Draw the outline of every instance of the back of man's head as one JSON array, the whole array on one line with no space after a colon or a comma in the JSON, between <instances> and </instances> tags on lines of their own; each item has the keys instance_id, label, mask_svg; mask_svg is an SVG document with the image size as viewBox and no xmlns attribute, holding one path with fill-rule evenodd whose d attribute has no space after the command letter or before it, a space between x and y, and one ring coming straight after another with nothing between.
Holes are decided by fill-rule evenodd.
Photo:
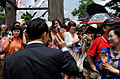
<instances>
[{"instance_id":1,"label":"back of man's head","mask_svg":"<svg viewBox=\"0 0 120 79\"><path fill-rule=\"evenodd\" d=\"M35 18L37 19L32 20L28 26L27 29L27 33L30 41L31 40L40 39L42 34L45 32L49 33L48 32L48 27L45 21L46 20L44 20L40 18Z\"/></svg>"}]
</instances>

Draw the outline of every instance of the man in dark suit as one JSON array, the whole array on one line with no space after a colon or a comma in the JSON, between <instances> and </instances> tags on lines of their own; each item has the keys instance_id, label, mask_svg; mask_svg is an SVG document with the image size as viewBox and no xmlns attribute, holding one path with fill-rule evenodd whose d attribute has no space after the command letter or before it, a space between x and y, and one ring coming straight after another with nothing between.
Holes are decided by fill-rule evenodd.
<instances>
[{"instance_id":1,"label":"man in dark suit","mask_svg":"<svg viewBox=\"0 0 120 79\"><path fill-rule=\"evenodd\" d=\"M62 72L66 74L71 75L73 76L78 74L79 70L74 59L70 54L65 46L65 42L61 39L59 35L57 36L56 37L56 42L57 40L59 47L62 49L60 50L54 49L46 47L45 46L49 38L48 26L47 25L43 19L38 18L33 20L32 20L30 24L27 28L27 32L30 42L27 43L27 45L24 49L14 53L10 55L5 58L5 63L3 73L3 79L62 79L61 72L62 74Z\"/></svg>"}]
</instances>

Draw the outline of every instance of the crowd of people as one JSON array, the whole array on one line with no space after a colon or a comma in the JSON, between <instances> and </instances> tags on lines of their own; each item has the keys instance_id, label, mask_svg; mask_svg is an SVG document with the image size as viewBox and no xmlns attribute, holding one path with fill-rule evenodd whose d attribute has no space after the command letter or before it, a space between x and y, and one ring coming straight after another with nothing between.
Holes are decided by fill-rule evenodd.
<instances>
[{"instance_id":1,"label":"crowd of people","mask_svg":"<svg viewBox=\"0 0 120 79\"><path fill-rule=\"evenodd\" d=\"M69 21L67 25L63 25L59 20L60 19L55 19L52 23L51 27L48 28L48 27L44 20L39 18L38 18L31 21L29 21L26 19L21 22L22 23L18 22L13 23L13 26L8 26L4 24L1 25L0 38L0 53L1 67L3 67L3 79L80 79L78 78L85 79L119 79L120 75L120 24L115 22L113 19L106 19L101 25L96 27L95 28L93 24L85 24L81 26L79 26L73 21ZM40 43L40 41L43 45L47 46L45 47L36 43ZM34 43L37 45L32 45L32 43ZM60 51L58 50L62 50L62 52ZM57 54L60 53L62 54ZM59 75L61 74L62 76Z\"/></svg>"}]
</instances>

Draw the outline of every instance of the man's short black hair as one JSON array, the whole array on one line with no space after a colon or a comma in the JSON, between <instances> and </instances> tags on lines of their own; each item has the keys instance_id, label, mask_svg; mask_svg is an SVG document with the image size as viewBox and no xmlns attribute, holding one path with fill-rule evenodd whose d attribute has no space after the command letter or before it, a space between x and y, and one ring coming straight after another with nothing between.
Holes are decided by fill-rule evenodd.
<instances>
[{"instance_id":1,"label":"man's short black hair","mask_svg":"<svg viewBox=\"0 0 120 79\"><path fill-rule=\"evenodd\" d=\"M48 33L48 27L45 21L46 20L44 20L40 18L35 18L37 19L32 20L28 26L27 29L27 33L30 40L40 39L42 34L45 32Z\"/></svg>"},{"instance_id":2,"label":"man's short black hair","mask_svg":"<svg viewBox=\"0 0 120 79\"><path fill-rule=\"evenodd\" d=\"M107 19L106 19L101 26L102 27L106 28L106 26L111 26L115 25L115 21L111 18Z\"/></svg>"}]
</instances>

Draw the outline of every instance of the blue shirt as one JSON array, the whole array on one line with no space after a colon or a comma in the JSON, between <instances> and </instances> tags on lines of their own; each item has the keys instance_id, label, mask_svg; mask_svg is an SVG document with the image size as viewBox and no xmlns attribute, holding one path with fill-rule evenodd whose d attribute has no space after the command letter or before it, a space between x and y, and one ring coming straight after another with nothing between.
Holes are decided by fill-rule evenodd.
<instances>
[{"instance_id":1,"label":"blue shirt","mask_svg":"<svg viewBox=\"0 0 120 79\"><path fill-rule=\"evenodd\" d=\"M107 76L107 71L109 70L103 69L102 72L99 68L99 67L101 63L101 58L99 56L98 63L97 61L96 66L100 74L101 78L102 79L120 79L119 76L115 75L117 74L112 73L112 78L107 78L106 74ZM104 48L100 51L106 51L104 52L108 53L108 64L110 61L110 48ZM119 71L119 75L120 73L120 58L118 61L118 68L117 68ZM113 54L116 56L117 56L117 54Z\"/></svg>"}]
</instances>

